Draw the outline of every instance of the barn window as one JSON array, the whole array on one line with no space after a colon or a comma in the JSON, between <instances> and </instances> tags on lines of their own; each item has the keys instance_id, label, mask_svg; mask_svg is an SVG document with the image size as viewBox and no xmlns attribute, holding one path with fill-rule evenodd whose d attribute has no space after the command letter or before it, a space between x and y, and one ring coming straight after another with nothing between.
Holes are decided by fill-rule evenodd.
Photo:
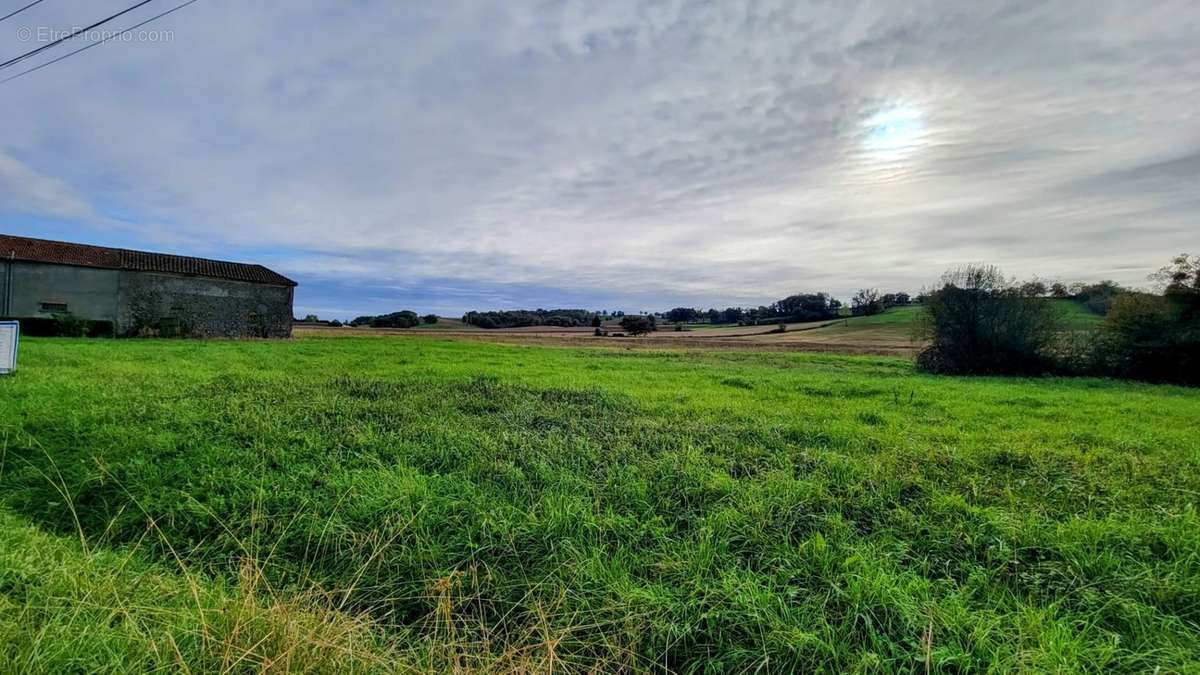
<instances>
[{"instance_id":1,"label":"barn window","mask_svg":"<svg viewBox=\"0 0 1200 675\"><path fill-rule=\"evenodd\" d=\"M64 302L43 302L40 304L42 312L68 312L68 304Z\"/></svg>"}]
</instances>

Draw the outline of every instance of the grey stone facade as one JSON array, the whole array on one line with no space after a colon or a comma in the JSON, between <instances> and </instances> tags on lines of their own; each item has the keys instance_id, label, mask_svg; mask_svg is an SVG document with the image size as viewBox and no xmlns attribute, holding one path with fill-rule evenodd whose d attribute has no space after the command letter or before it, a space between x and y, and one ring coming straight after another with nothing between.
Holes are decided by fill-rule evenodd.
<instances>
[{"instance_id":1,"label":"grey stone facade","mask_svg":"<svg viewBox=\"0 0 1200 675\"><path fill-rule=\"evenodd\" d=\"M0 318L29 319L49 319L66 314L96 322L111 322L116 336L238 337L277 338L291 337L293 316L294 283L260 267L236 266L233 274L244 274L264 282L141 269L115 269L78 264L32 261L0 257ZM221 270L238 264L160 256L145 264L168 266L186 263L189 268L212 262Z\"/></svg>"},{"instance_id":2,"label":"grey stone facade","mask_svg":"<svg viewBox=\"0 0 1200 675\"><path fill-rule=\"evenodd\" d=\"M202 337L256 337L267 338L290 337L293 318L293 288L224 280L169 275L159 273L122 271L120 277L116 323L120 333L136 333L144 326L165 335L180 335Z\"/></svg>"}]
</instances>

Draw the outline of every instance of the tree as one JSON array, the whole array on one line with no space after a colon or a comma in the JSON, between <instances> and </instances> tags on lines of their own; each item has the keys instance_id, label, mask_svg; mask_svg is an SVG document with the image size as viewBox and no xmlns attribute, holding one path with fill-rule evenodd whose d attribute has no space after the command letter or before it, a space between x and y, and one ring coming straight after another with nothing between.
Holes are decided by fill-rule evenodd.
<instances>
[{"instance_id":1,"label":"tree","mask_svg":"<svg viewBox=\"0 0 1200 675\"><path fill-rule=\"evenodd\" d=\"M602 326L602 321L600 315L596 313L593 317L591 321L591 327L598 329Z\"/></svg>"},{"instance_id":2,"label":"tree","mask_svg":"<svg viewBox=\"0 0 1200 675\"><path fill-rule=\"evenodd\" d=\"M628 333L635 336L647 334L655 329L655 327L651 317L640 315L629 315L622 317L620 323L621 327Z\"/></svg>"},{"instance_id":3,"label":"tree","mask_svg":"<svg viewBox=\"0 0 1200 675\"><path fill-rule=\"evenodd\" d=\"M851 301L851 309L853 314L857 316L868 316L878 314L884 312L885 306L877 289L860 289L855 295Z\"/></svg>"},{"instance_id":4,"label":"tree","mask_svg":"<svg viewBox=\"0 0 1200 675\"><path fill-rule=\"evenodd\" d=\"M1022 284L1021 289L1024 294L1031 297L1044 297L1048 292L1046 284L1040 280L1034 279Z\"/></svg>"},{"instance_id":5,"label":"tree","mask_svg":"<svg viewBox=\"0 0 1200 675\"><path fill-rule=\"evenodd\" d=\"M331 327L339 328L343 326L343 324L340 320L336 319L333 319L329 324L330 328Z\"/></svg>"},{"instance_id":6,"label":"tree","mask_svg":"<svg viewBox=\"0 0 1200 675\"><path fill-rule=\"evenodd\" d=\"M375 317L371 323L372 327L381 328L411 328L420 324L420 319L415 312L405 310Z\"/></svg>"},{"instance_id":7,"label":"tree","mask_svg":"<svg viewBox=\"0 0 1200 675\"><path fill-rule=\"evenodd\" d=\"M535 310L513 310L509 311L469 312L463 317L463 323L489 329L521 327L544 325L562 327L584 326L591 322L594 313L588 310L576 309L539 309Z\"/></svg>"},{"instance_id":8,"label":"tree","mask_svg":"<svg viewBox=\"0 0 1200 675\"><path fill-rule=\"evenodd\" d=\"M997 268L988 266L971 266L944 274L941 288L930 293L925 304L924 329L932 344L918 355L917 364L922 370L944 373L973 374L1028 374L1045 372L1054 368L1053 348L1061 330L1062 314L1058 307L1026 293L1003 275Z\"/></svg>"},{"instance_id":9,"label":"tree","mask_svg":"<svg viewBox=\"0 0 1200 675\"><path fill-rule=\"evenodd\" d=\"M736 323L741 322L744 320L746 313L742 308L730 307L722 311L722 323Z\"/></svg>"},{"instance_id":10,"label":"tree","mask_svg":"<svg viewBox=\"0 0 1200 675\"><path fill-rule=\"evenodd\" d=\"M757 320L779 318L799 322L822 320L836 317L841 303L824 292L792 295L778 301L769 307L760 307L753 318Z\"/></svg>"},{"instance_id":11,"label":"tree","mask_svg":"<svg viewBox=\"0 0 1200 675\"><path fill-rule=\"evenodd\" d=\"M1079 284L1073 288L1074 299L1082 303L1091 311L1098 314L1107 314L1114 298L1129 291L1110 279L1093 284Z\"/></svg>"},{"instance_id":12,"label":"tree","mask_svg":"<svg viewBox=\"0 0 1200 675\"><path fill-rule=\"evenodd\" d=\"M1059 299L1064 299L1069 297L1070 293L1066 285L1060 281L1056 281L1051 284L1049 290L1051 297Z\"/></svg>"},{"instance_id":13,"label":"tree","mask_svg":"<svg viewBox=\"0 0 1200 675\"><path fill-rule=\"evenodd\" d=\"M369 326L379 328L410 328L419 325L421 320L415 312L405 310L378 316L361 316L354 319L350 322L350 326Z\"/></svg>"},{"instance_id":14,"label":"tree","mask_svg":"<svg viewBox=\"0 0 1200 675\"><path fill-rule=\"evenodd\" d=\"M694 308L682 307L677 307L670 310L666 313L664 318L668 321L674 323L683 323L696 321L700 315L700 311Z\"/></svg>"},{"instance_id":15,"label":"tree","mask_svg":"<svg viewBox=\"0 0 1200 675\"><path fill-rule=\"evenodd\" d=\"M309 314L304 317L304 322L314 323L319 321L318 315L313 314Z\"/></svg>"},{"instance_id":16,"label":"tree","mask_svg":"<svg viewBox=\"0 0 1200 675\"><path fill-rule=\"evenodd\" d=\"M902 292L884 294L881 299L885 307L906 306L912 303L911 297L908 293Z\"/></svg>"},{"instance_id":17,"label":"tree","mask_svg":"<svg viewBox=\"0 0 1200 675\"><path fill-rule=\"evenodd\" d=\"M431 325L438 323L439 319L437 315L433 314L429 314L422 317L423 323Z\"/></svg>"},{"instance_id":18,"label":"tree","mask_svg":"<svg viewBox=\"0 0 1200 675\"><path fill-rule=\"evenodd\" d=\"M1200 256L1189 256L1186 252L1173 259L1171 264L1163 267L1157 272L1150 276L1151 280L1157 281L1166 291L1189 289L1200 290Z\"/></svg>"},{"instance_id":19,"label":"tree","mask_svg":"<svg viewBox=\"0 0 1200 675\"><path fill-rule=\"evenodd\" d=\"M1200 386L1200 260L1183 254L1151 276L1165 285L1162 295L1131 292L1121 293L1112 298L1108 313L1101 327L1098 361L1103 372L1121 377Z\"/></svg>"}]
</instances>

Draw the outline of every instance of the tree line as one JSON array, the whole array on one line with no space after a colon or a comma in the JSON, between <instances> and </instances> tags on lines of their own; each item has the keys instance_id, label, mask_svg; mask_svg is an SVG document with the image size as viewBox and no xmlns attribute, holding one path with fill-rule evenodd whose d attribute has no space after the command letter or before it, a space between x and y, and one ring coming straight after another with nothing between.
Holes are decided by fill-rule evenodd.
<instances>
[{"instance_id":1,"label":"tree line","mask_svg":"<svg viewBox=\"0 0 1200 675\"><path fill-rule=\"evenodd\" d=\"M486 311L470 311L463 315L462 321L466 324L488 329L512 328L538 326L600 328L603 320L631 318L630 325L657 330L657 319L676 324L703 322L722 324L796 323L836 319L845 305L827 292L793 294L769 304L756 307L734 307L705 309L686 307L676 307L665 312L628 315L622 311L596 311L581 309L553 309ZM874 289L864 289L852 300L850 308L855 315L867 315L881 312L890 307L907 305L913 302L911 296L905 292L882 294ZM633 316L646 318L645 324L631 321ZM626 329L636 334L643 331Z\"/></svg>"},{"instance_id":2,"label":"tree line","mask_svg":"<svg viewBox=\"0 0 1200 675\"><path fill-rule=\"evenodd\" d=\"M792 323L827 320L837 318L844 306L841 301L824 292L791 295L768 305L747 308L735 307L703 310L698 308L676 307L664 313L663 318L670 323L693 323L705 321L715 324L753 324L767 322L783 322ZM910 305L913 300L909 294L903 292L882 294L876 289L861 289L853 298L850 305L851 312L856 315L878 314L891 307Z\"/></svg>"},{"instance_id":3,"label":"tree line","mask_svg":"<svg viewBox=\"0 0 1200 675\"><path fill-rule=\"evenodd\" d=\"M917 367L928 372L959 374L1062 374L1107 376L1200 386L1200 258L1182 254L1149 278L1158 283L1158 292L1124 288L1112 281L1057 288L1036 281L1021 283L1008 278L994 266L971 266L945 273L938 288L926 294L922 331L931 344L917 356ZM1071 298L1105 318L1096 330L1073 330L1068 327L1062 306L1045 301L1047 297Z\"/></svg>"},{"instance_id":4,"label":"tree line","mask_svg":"<svg viewBox=\"0 0 1200 675\"><path fill-rule=\"evenodd\" d=\"M575 327L590 325L596 313L589 310L579 309L537 309L528 310L488 311L484 312L472 311L465 314L462 319L463 323L487 329L512 328L536 326Z\"/></svg>"},{"instance_id":5,"label":"tree line","mask_svg":"<svg viewBox=\"0 0 1200 675\"><path fill-rule=\"evenodd\" d=\"M404 310L376 316L361 316L350 321L350 325L356 327L364 326L378 328L410 328L425 324L434 324L438 323L438 317L432 314L421 316L412 311Z\"/></svg>"},{"instance_id":6,"label":"tree line","mask_svg":"<svg viewBox=\"0 0 1200 675\"><path fill-rule=\"evenodd\" d=\"M826 292L794 294L767 305L756 307L728 307L723 310L711 309L705 311L697 308L677 307L664 313L663 318L670 323L693 323L705 320L715 324L740 324L770 322L793 322L816 321L837 317L842 306L841 302Z\"/></svg>"}]
</instances>

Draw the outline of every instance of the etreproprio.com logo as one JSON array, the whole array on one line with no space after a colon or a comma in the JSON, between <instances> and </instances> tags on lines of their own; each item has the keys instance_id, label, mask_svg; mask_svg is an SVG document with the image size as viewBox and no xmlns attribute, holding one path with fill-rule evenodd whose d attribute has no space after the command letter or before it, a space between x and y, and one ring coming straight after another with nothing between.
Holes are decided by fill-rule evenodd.
<instances>
[{"instance_id":1,"label":"etreproprio.com logo","mask_svg":"<svg viewBox=\"0 0 1200 675\"><path fill-rule=\"evenodd\" d=\"M170 42L174 40L174 30L116 30L112 31L95 29L85 30L81 27L67 29L48 27L20 26L15 33L19 42L49 43L69 38L91 42L111 41L134 42Z\"/></svg>"}]
</instances>

